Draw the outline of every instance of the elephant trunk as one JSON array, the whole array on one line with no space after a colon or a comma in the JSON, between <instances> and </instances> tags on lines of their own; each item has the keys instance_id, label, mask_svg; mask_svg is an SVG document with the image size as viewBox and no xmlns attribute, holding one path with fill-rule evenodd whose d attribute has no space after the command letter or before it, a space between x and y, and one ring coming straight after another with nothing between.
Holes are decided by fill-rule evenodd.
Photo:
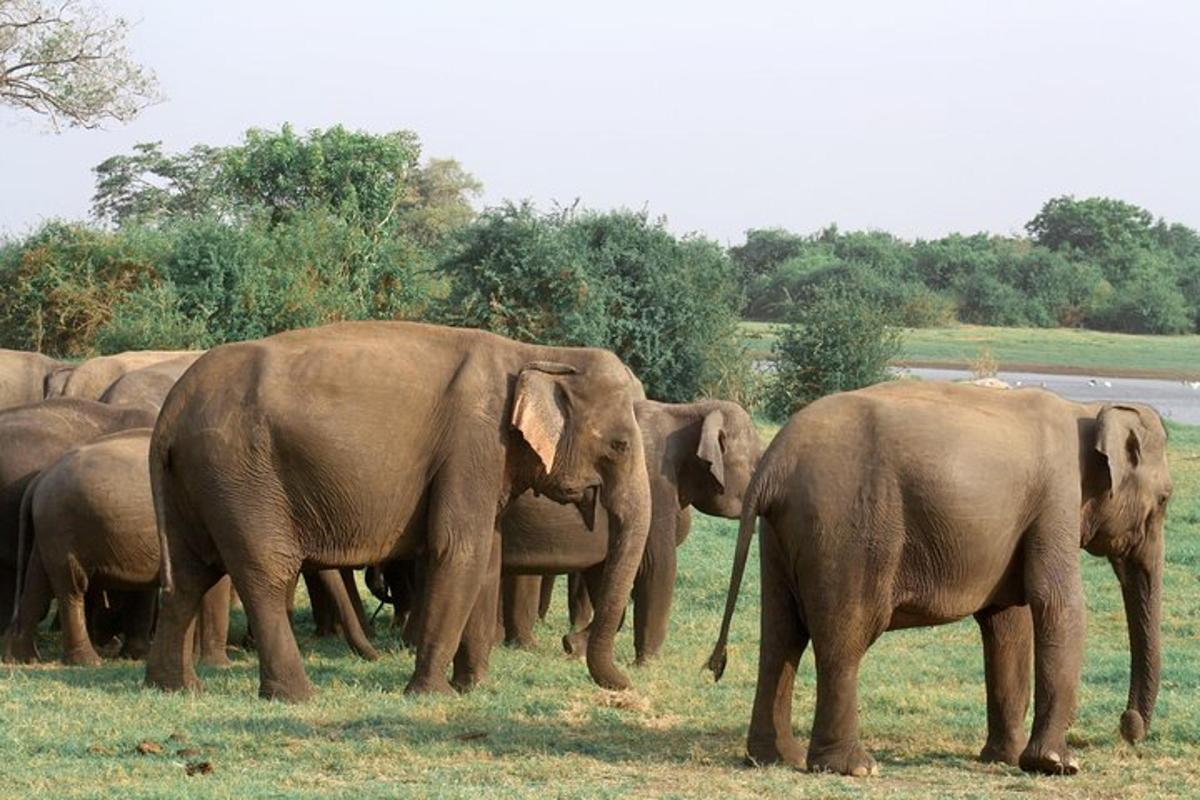
<instances>
[{"instance_id":1,"label":"elephant trunk","mask_svg":"<svg viewBox=\"0 0 1200 800\"><path fill-rule=\"evenodd\" d=\"M603 572L598 597L592 598L594 609L586 656L589 672L597 684L607 689L622 690L632 686L627 677L615 664L613 655L615 636L630 596L635 577L642 559L650 525L651 505L648 477L640 445L623 478L613 487L605 486L605 506L609 515L609 549Z\"/></svg>"},{"instance_id":2,"label":"elephant trunk","mask_svg":"<svg viewBox=\"0 0 1200 800\"><path fill-rule=\"evenodd\" d=\"M1127 708L1121 717L1120 730L1123 738L1132 744L1144 738L1149 729L1159 686L1161 663L1160 625L1161 619L1161 595L1164 560L1162 535L1152 537L1144 551L1121 558L1113 558L1111 562L1121 585L1131 650L1131 675Z\"/></svg>"}]
</instances>

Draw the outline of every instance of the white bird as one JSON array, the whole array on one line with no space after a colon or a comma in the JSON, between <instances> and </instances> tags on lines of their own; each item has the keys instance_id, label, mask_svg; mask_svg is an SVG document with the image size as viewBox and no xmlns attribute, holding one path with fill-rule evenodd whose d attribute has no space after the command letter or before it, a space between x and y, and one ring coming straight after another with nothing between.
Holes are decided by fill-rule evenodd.
<instances>
[{"instance_id":1,"label":"white bird","mask_svg":"<svg viewBox=\"0 0 1200 800\"><path fill-rule=\"evenodd\" d=\"M1193 390L1200 390L1200 381L1185 381L1185 385L1189 386Z\"/></svg>"},{"instance_id":2,"label":"white bird","mask_svg":"<svg viewBox=\"0 0 1200 800\"><path fill-rule=\"evenodd\" d=\"M1111 381L1105 380L1104 382L1103 380L1103 385L1108 388L1112 388L1112 384Z\"/></svg>"},{"instance_id":3,"label":"white bird","mask_svg":"<svg viewBox=\"0 0 1200 800\"><path fill-rule=\"evenodd\" d=\"M1096 380L1094 379L1089 379L1088 381L1088 385L1092 387L1096 386Z\"/></svg>"},{"instance_id":4,"label":"white bird","mask_svg":"<svg viewBox=\"0 0 1200 800\"><path fill-rule=\"evenodd\" d=\"M1023 382L1021 381L1016 381L1015 386L1019 388L1020 387L1021 387Z\"/></svg>"}]
</instances>

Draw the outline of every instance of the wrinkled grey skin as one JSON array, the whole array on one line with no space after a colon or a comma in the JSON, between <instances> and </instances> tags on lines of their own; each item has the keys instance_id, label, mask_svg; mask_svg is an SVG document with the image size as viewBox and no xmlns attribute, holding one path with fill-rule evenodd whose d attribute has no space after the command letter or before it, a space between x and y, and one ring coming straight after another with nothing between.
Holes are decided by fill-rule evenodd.
<instances>
[{"instance_id":1,"label":"wrinkled grey skin","mask_svg":"<svg viewBox=\"0 0 1200 800\"><path fill-rule=\"evenodd\" d=\"M21 595L5 651L5 660L23 662L39 659L34 639L37 626L46 615L52 598L57 601L62 627L64 664L79 666L98 666L101 660L89 635L84 604L90 590L125 592L127 604L120 611L126 636L121 655L140 659L148 651L159 584L160 553L149 482L148 457L151 429L147 427L110 434L71 450L39 474L26 489L21 508L19 555L28 554ZM212 665L227 665L224 636L203 642L203 662ZM204 611L222 621L228 618L228 588L220 585Z\"/></svg>"},{"instance_id":2,"label":"wrinkled grey skin","mask_svg":"<svg viewBox=\"0 0 1200 800\"><path fill-rule=\"evenodd\" d=\"M645 400L634 405L645 448L652 507L651 528L633 590L634 643L637 663L642 663L658 654L666 637L676 575L676 550L689 533L691 507L716 517L739 518L743 496L763 448L750 415L737 403L715 400L673 404ZM542 601L542 576L566 572L582 572L585 584L596 585L608 554L607 527L601 518L590 532L575 511L527 493L514 502L502 520L504 628L507 641L523 646L532 644L532 627ZM591 596L586 592L572 603L574 632L563 639L569 654L586 653L588 617L582 614L580 600Z\"/></svg>"},{"instance_id":3,"label":"wrinkled grey skin","mask_svg":"<svg viewBox=\"0 0 1200 800\"><path fill-rule=\"evenodd\" d=\"M153 426L155 417L153 411L141 408L119 408L89 400L59 398L0 412L0 515L0 624L7 626L12 617L18 556L20 508L27 485L38 473L59 459L68 450L110 433L132 428Z\"/></svg>"},{"instance_id":4,"label":"wrinkled grey skin","mask_svg":"<svg viewBox=\"0 0 1200 800\"><path fill-rule=\"evenodd\" d=\"M40 401L45 396L47 380L51 374L68 365L38 353L0 349L0 410L21 406Z\"/></svg>"},{"instance_id":5,"label":"wrinkled grey skin","mask_svg":"<svg viewBox=\"0 0 1200 800\"><path fill-rule=\"evenodd\" d=\"M125 373L111 383L99 398L103 402L114 405L142 405L159 409L170 390L181 376L197 360L198 354L190 354L159 362Z\"/></svg>"},{"instance_id":6,"label":"wrinkled grey skin","mask_svg":"<svg viewBox=\"0 0 1200 800\"><path fill-rule=\"evenodd\" d=\"M423 555L429 565L423 631L409 692L450 691L445 669L454 661L454 688L466 689L484 677L497 613L499 575L498 517L513 498L531 487L594 516L597 500L608 514L617 554L606 570L588 660L592 676L605 687L624 688L629 682L611 660L611 642L639 563L649 524L649 501L642 441L632 410L636 380L614 354L596 349L538 347L479 331L406 323L343 323L215 348L193 365L169 393L155 429L149 462L167 565L160 625L147 662L147 683L167 690L197 686L185 634L205 589L228 570L255 632L260 659L260 695L302 701L312 692L286 614L286 598L299 570L349 567Z\"/></svg>"},{"instance_id":7,"label":"wrinkled grey skin","mask_svg":"<svg viewBox=\"0 0 1200 800\"><path fill-rule=\"evenodd\" d=\"M1164 427L1154 410L1137 404L1077 404L1037 389L1007 391L926 381L900 381L820 399L792 417L767 450L748 491L720 638L709 663L718 678L724 666L726 637L755 522L761 517L762 614L758 682L746 748L755 763L781 762L852 775L867 775L877 768L857 737L857 679L859 662L872 642L886 630L948 623L974 614L983 634L989 740L980 757L1039 772L1072 774L1079 768L1067 745L1082 661L1085 614L1078 548L1109 559L1121 584L1132 651L1129 699L1120 727L1129 742L1143 737L1150 722L1159 684L1164 519L1171 488ZM816 712L807 754L792 736L791 697L798 660L811 639L816 659ZM1024 720L1029 701L1030 652L1036 668L1033 731L1025 737Z\"/></svg>"},{"instance_id":8,"label":"wrinkled grey skin","mask_svg":"<svg viewBox=\"0 0 1200 800\"><path fill-rule=\"evenodd\" d=\"M123 353L89 359L75 366L55 371L47 380L45 398L70 397L94 400L99 400L109 387L126 373L159 363L184 359L194 361L202 355L204 351L128 351Z\"/></svg>"}]
</instances>

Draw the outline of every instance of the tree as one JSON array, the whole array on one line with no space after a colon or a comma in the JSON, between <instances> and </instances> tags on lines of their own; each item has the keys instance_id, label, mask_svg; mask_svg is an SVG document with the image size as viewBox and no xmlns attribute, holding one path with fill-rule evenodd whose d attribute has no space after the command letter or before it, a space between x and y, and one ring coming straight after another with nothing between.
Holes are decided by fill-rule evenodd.
<instances>
[{"instance_id":1,"label":"tree","mask_svg":"<svg viewBox=\"0 0 1200 800\"><path fill-rule=\"evenodd\" d=\"M1078 200L1068 195L1046 201L1039 213L1026 225L1026 229L1036 242L1053 250L1069 247L1089 256L1102 258L1117 250L1148 246L1152 241L1154 218L1150 212L1132 204L1109 198L1097 197Z\"/></svg>"},{"instance_id":2,"label":"tree","mask_svg":"<svg viewBox=\"0 0 1200 800\"><path fill-rule=\"evenodd\" d=\"M96 190L92 200L92 213L97 218L117 225L158 223L172 217L205 215L222 216L229 211L229 201L222 189L221 163L225 150L198 144L185 153L163 153L160 142L137 143L132 154L112 156L93 168L96 178Z\"/></svg>"},{"instance_id":3,"label":"tree","mask_svg":"<svg viewBox=\"0 0 1200 800\"><path fill-rule=\"evenodd\" d=\"M159 98L154 73L131 60L124 45L129 25L121 17L109 18L99 9L78 0L0 0L0 103L41 114L56 132L65 126L95 128L107 121L127 122Z\"/></svg>"},{"instance_id":4,"label":"tree","mask_svg":"<svg viewBox=\"0 0 1200 800\"><path fill-rule=\"evenodd\" d=\"M887 364L900 352L901 336L897 329L888 324L886 316L862 297L831 289L805 303L798 303L793 309L790 322L776 343L774 356L775 372L766 390L765 411L774 419L781 421L808 404L828 394L860 388L888 379Z\"/></svg>"}]
</instances>

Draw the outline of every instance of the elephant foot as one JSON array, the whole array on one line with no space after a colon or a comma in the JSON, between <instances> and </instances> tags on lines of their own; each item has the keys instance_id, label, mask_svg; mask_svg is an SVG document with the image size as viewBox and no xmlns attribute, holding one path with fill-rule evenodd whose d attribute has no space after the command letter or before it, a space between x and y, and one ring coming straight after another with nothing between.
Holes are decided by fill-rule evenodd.
<instances>
[{"instance_id":1,"label":"elephant foot","mask_svg":"<svg viewBox=\"0 0 1200 800\"><path fill-rule=\"evenodd\" d=\"M405 689L405 694L451 694L455 692L454 688L442 674L435 675L431 674L427 675L414 674Z\"/></svg>"},{"instance_id":2,"label":"elephant foot","mask_svg":"<svg viewBox=\"0 0 1200 800\"><path fill-rule=\"evenodd\" d=\"M993 742L989 740L979 754L979 760L984 763L1001 763L1018 767L1020 755L1024 747L1024 741Z\"/></svg>"},{"instance_id":3,"label":"elephant foot","mask_svg":"<svg viewBox=\"0 0 1200 800\"><path fill-rule=\"evenodd\" d=\"M149 651L150 647L149 642L136 642L124 644L118 654L118 658L125 660L132 660L136 661L145 659Z\"/></svg>"},{"instance_id":4,"label":"elephant foot","mask_svg":"<svg viewBox=\"0 0 1200 800\"><path fill-rule=\"evenodd\" d=\"M648 666L649 664L657 659L658 655L657 651L655 652L636 653L634 664L635 666L640 667Z\"/></svg>"},{"instance_id":5,"label":"elephant foot","mask_svg":"<svg viewBox=\"0 0 1200 800\"><path fill-rule=\"evenodd\" d=\"M373 646L368 643L351 645L351 649L362 659L369 662L377 661L380 657L379 653Z\"/></svg>"},{"instance_id":6,"label":"elephant foot","mask_svg":"<svg viewBox=\"0 0 1200 800\"><path fill-rule=\"evenodd\" d=\"M875 761L860 743L856 742L849 747L833 748L818 751L810 750L807 757L807 769L811 772L829 772L854 777L865 777L878 775L879 769Z\"/></svg>"},{"instance_id":7,"label":"elephant foot","mask_svg":"<svg viewBox=\"0 0 1200 800\"><path fill-rule=\"evenodd\" d=\"M537 645L536 639L531 635L527 636L518 636L511 638L505 639L504 645L510 648L527 651L536 649Z\"/></svg>"},{"instance_id":8,"label":"elephant foot","mask_svg":"<svg viewBox=\"0 0 1200 800\"><path fill-rule=\"evenodd\" d=\"M90 649L71 651L63 654L62 660L65 665L75 667L96 667L101 666L103 662L99 654L95 650Z\"/></svg>"},{"instance_id":9,"label":"elephant foot","mask_svg":"<svg viewBox=\"0 0 1200 800\"><path fill-rule=\"evenodd\" d=\"M783 741L772 740L767 742L758 742L751 740L747 742L746 765L753 767L763 767L776 764L783 764L798 769L804 769L806 765L806 753L804 748L793 739Z\"/></svg>"},{"instance_id":10,"label":"elephant foot","mask_svg":"<svg viewBox=\"0 0 1200 800\"><path fill-rule=\"evenodd\" d=\"M314 690L310 682L305 678L301 680L289 681L271 680L265 680L260 684L259 695L263 699L280 701L287 703L301 703L310 700L314 694Z\"/></svg>"},{"instance_id":11,"label":"elephant foot","mask_svg":"<svg viewBox=\"0 0 1200 800\"><path fill-rule=\"evenodd\" d=\"M154 688L164 692L171 692L186 691L199 693L204 691L204 683L192 675L168 675L156 670L152 670L148 667L144 683L147 687Z\"/></svg>"},{"instance_id":12,"label":"elephant foot","mask_svg":"<svg viewBox=\"0 0 1200 800\"><path fill-rule=\"evenodd\" d=\"M221 648L214 648L210 651L202 653L199 659L198 663L205 667L220 668L229 668L232 664L224 647Z\"/></svg>"},{"instance_id":13,"label":"elephant foot","mask_svg":"<svg viewBox=\"0 0 1200 800\"><path fill-rule=\"evenodd\" d=\"M3 660L7 663L16 663L21 664L36 663L41 658L34 642L21 639L10 639L5 649Z\"/></svg>"},{"instance_id":14,"label":"elephant foot","mask_svg":"<svg viewBox=\"0 0 1200 800\"><path fill-rule=\"evenodd\" d=\"M576 631L565 635L562 639L563 650L566 654L572 657L583 657L586 653L589 639L587 631Z\"/></svg>"},{"instance_id":15,"label":"elephant foot","mask_svg":"<svg viewBox=\"0 0 1200 800\"><path fill-rule=\"evenodd\" d=\"M458 693L465 694L481 684L486 680L487 672L471 672L460 675L456 673L451 679L450 684Z\"/></svg>"},{"instance_id":16,"label":"elephant foot","mask_svg":"<svg viewBox=\"0 0 1200 800\"><path fill-rule=\"evenodd\" d=\"M1066 746L1063 739L1054 745L1037 740L1031 740L1019 757L1019 767L1026 772L1034 772L1051 775L1076 775L1079 770L1079 764Z\"/></svg>"}]
</instances>

